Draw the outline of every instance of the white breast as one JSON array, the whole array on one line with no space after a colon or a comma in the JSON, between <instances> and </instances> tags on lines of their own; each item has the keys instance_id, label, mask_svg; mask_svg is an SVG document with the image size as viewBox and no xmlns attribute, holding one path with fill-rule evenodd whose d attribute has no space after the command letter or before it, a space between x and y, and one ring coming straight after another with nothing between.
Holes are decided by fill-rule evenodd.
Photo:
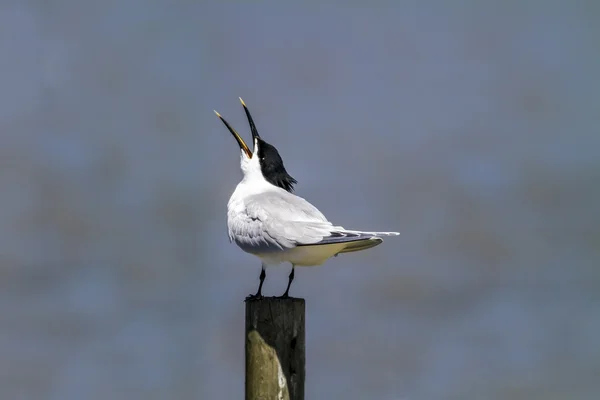
<instances>
[{"instance_id":1,"label":"white breast","mask_svg":"<svg viewBox=\"0 0 600 400\"><path fill-rule=\"evenodd\" d=\"M305 246L299 246L279 252L273 252L260 254L252 253L259 257L266 265L273 265L285 262L289 262L297 266L317 266L322 264L327 260L342 251L347 245L347 243L336 243L336 244Z\"/></svg>"}]
</instances>

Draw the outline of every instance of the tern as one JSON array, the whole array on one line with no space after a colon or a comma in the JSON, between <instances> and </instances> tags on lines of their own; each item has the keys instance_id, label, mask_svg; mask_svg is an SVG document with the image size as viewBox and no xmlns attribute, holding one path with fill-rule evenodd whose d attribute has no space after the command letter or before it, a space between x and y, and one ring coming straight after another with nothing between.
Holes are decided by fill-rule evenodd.
<instances>
[{"instance_id":1,"label":"tern","mask_svg":"<svg viewBox=\"0 0 600 400\"><path fill-rule=\"evenodd\" d=\"M364 250L378 245L383 242L382 236L397 236L399 232L371 232L350 230L334 225L314 206L303 198L293 194L294 185L298 182L288 174L279 153L275 147L265 141L259 134L252 117L244 101L240 98L250 127L253 143L253 151L249 148L237 131L216 111L214 111L237 141L241 152L240 161L243 176L227 203L227 222L229 239L234 242L244 251L260 258L262 262L258 291L247 299L262 298L262 288L266 275L266 266L289 262L292 266L288 279L287 287L281 298L288 298L296 266L313 266L320 265L330 258L339 254Z\"/></svg>"}]
</instances>

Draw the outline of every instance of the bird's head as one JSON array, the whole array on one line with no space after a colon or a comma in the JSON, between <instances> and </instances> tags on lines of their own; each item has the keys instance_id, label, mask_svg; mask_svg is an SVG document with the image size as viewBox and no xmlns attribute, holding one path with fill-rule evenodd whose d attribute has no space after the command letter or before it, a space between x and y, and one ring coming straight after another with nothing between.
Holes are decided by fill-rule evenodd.
<instances>
[{"instance_id":1,"label":"bird's head","mask_svg":"<svg viewBox=\"0 0 600 400\"><path fill-rule=\"evenodd\" d=\"M284 166L283 161L276 148L272 145L264 141L259 135L251 115L243 100L240 98L243 107L249 123L253 140L253 150L251 151L239 134L218 112L214 111L234 137L240 147L241 157L241 168L244 176L256 174L260 174L266 181L287 191L292 192L297 181L288 174Z\"/></svg>"}]
</instances>

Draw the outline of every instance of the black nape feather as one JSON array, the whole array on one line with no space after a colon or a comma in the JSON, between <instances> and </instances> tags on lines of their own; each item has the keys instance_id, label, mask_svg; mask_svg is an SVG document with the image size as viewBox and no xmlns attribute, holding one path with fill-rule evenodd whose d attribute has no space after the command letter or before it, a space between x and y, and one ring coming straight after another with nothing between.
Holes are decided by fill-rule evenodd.
<instances>
[{"instance_id":1,"label":"black nape feather","mask_svg":"<svg viewBox=\"0 0 600 400\"><path fill-rule=\"evenodd\" d=\"M261 170L264 177L268 182L285 190L292 193L297 182L294 178L289 175L284 167L282 159L275 147L269 144L262 139L258 139L258 154Z\"/></svg>"}]
</instances>

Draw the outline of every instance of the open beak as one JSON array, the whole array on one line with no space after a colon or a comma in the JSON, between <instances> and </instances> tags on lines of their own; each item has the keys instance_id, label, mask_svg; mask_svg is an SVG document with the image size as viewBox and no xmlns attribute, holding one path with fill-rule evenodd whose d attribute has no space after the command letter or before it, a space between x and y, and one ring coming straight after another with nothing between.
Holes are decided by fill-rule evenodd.
<instances>
[{"instance_id":1,"label":"open beak","mask_svg":"<svg viewBox=\"0 0 600 400\"><path fill-rule=\"evenodd\" d=\"M215 113L219 118L225 125L232 134L240 147L240 149L244 151L248 158L252 158L252 153L244 141L234 128L232 128L226 120L216 111L214 111ZM255 129L256 128L253 128L253 133ZM254 132L253 135L254 137Z\"/></svg>"},{"instance_id":2,"label":"open beak","mask_svg":"<svg viewBox=\"0 0 600 400\"><path fill-rule=\"evenodd\" d=\"M241 96L239 99L243 107L247 117L250 126L253 139L254 142L256 139L260 139L260 137L257 130L251 115L246 105L242 99Z\"/></svg>"}]
</instances>

